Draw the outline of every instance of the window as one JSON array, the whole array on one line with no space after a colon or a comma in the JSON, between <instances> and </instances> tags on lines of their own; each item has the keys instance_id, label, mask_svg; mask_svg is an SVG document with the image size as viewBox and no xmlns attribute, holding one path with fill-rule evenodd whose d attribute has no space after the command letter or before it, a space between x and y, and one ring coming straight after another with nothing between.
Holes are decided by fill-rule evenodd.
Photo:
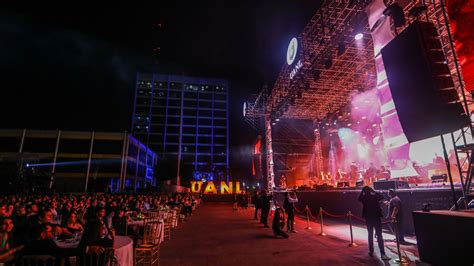
<instances>
[{"instance_id":1,"label":"window","mask_svg":"<svg viewBox=\"0 0 474 266\"><path fill-rule=\"evenodd\" d=\"M220 109L224 109L225 111L226 107L226 103L225 103L218 102L214 103L214 108Z\"/></svg>"},{"instance_id":2,"label":"window","mask_svg":"<svg viewBox=\"0 0 474 266\"><path fill-rule=\"evenodd\" d=\"M206 117L211 117L212 115L212 111L210 110L200 110L199 112L199 116Z\"/></svg>"},{"instance_id":3,"label":"window","mask_svg":"<svg viewBox=\"0 0 474 266\"><path fill-rule=\"evenodd\" d=\"M226 112L224 111L214 111L214 115L215 117L219 117L226 118Z\"/></svg>"},{"instance_id":4,"label":"window","mask_svg":"<svg viewBox=\"0 0 474 266\"><path fill-rule=\"evenodd\" d=\"M215 101L216 100L226 101L227 99L226 100L226 95L224 94L215 94L214 97Z\"/></svg>"},{"instance_id":5,"label":"window","mask_svg":"<svg viewBox=\"0 0 474 266\"><path fill-rule=\"evenodd\" d=\"M198 130L199 134L210 134L212 133L212 129L210 128L206 128L200 127Z\"/></svg>"}]
</instances>

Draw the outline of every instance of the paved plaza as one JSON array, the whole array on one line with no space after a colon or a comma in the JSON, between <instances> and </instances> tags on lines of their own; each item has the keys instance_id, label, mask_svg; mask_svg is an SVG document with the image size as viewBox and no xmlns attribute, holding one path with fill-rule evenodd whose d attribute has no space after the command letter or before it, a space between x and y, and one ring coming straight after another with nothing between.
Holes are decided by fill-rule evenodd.
<instances>
[{"instance_id":1,"label":"paved plaza","mask_svg":"<svg viewBox=\"0 0 474 266\"><path fill-rule=\"evenodd\" d=\"M350 240L349 227L345 221L329 220L325 221L325 231L327 236L319 236L320 224L311 221L312 230L305 230L306 222L302 217L296 218L296 229L298 233L291 233L289 239L274 238L271 228L265 228L253 218L253 209L233 211L231 205L227 203L203 203L187 221L181 224L179 229L172 232L171 240L164 243L161 248L161 265L295 265L397 265L392 261L384 262L380 260L376 242L376 253L373 258L368 256L367 231L361 226L354 226L354 237L357 247L348 247ZM411 260L410 265L415 265L417 258L416 245L402 246L404 254ZM395 260L396 257L396 245L392 242L386 242L386 254ZM385 234L384 239L392 239L393 235Z\"/></svg>"}]
</instances>

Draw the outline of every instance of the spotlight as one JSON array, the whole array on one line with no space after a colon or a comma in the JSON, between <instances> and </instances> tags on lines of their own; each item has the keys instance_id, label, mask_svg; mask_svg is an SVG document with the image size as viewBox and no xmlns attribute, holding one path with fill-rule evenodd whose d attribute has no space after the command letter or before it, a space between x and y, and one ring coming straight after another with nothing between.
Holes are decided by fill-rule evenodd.
<instances>
[{"instance_id":1,"label":"spotlight","mask_svg":"<svg viewBox=\"0 0 474 266\"><path fill-rule=\"evenodd\" d=\"M293 105L296 103L296 100L293 96L290 100L290 104Z\"/></svg>"},{"instance_id":2,"label":"spotlight","mask_svg":"<svg viewBox=\"0 0 474 266\"><path fill-rule=\"evenodd\" d=\"M363 33L358 33L354 36L355 40L360 40L364 37Z\"/></svg>"},{"instance_id":3,"label":"spotlight","mask_svg":"<svg viewBox=\"0 0 474 266\"><path fill-rule=\"evenodd\" d=\"M344 43L345 42L340 42L342 43L339 43L337 50L337 55L340 56L346 51L346 47Z\"/></svg>"},{"instance_id":4,"label":"spotlight","mask_svg":"<svg viewBox=\"0 0 474 266\"><path fill-rule=\"evenodd\" d=\"M313 79L314 81L318 81L320 78L320 72L319 70L315 70L313 73Z\"/></svg>"},{"instance_id":5,"label":"spotlight","mask_svg":"<svg viewBox=\"0 0 474 266\"><path fill-rule=\"evenodd\" d=\"M275 121L278 122L281 120L278 118L276 118Z\"/></svg>"},{"instance_id":6,"label":"spotlight","mask_svg":"<svg viewBox=\"0 0 474 266\"><path fill-rule=\"evenodd\" d=\"M274 122L272 122L273 127L275 125L277 124Z\"/></svg>"},{"instance_id":7,"label":"spotlight","mask_svg":"<svg viewBox=\"0 0 474 266\"><path fill-rule=\"evenodd\" d=\"M332 59L330 58L328 59L324 62L324 65L327 70L328 69L332 66Z\"/></svg>"},{"instance_id":8,"label":"spotlight","mask_svg":"<svg viewBox=\"0 0 474 266\"><path fill-rule=\"evenodd\" d=\"M28 164L27 162L26 167L29 167L29 163Z\"/></svg>"},{"instance_id":9,"label":"spotlight","mask_svg":"<svg viewBox=\"0 0 474 266\"><path fill-rule=\"evenodd\" d=\"M310 84L307 82L306 81L304 88L305 91L308 91L310 88Z\"/></svg>"}]
</instances>

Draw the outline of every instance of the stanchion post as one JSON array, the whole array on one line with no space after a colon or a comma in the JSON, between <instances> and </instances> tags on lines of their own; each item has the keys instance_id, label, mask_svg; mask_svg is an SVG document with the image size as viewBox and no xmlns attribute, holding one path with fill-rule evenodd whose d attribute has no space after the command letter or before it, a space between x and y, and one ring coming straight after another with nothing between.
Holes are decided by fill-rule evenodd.
<instances>
[{"instance_id":1,"label":"stanchion post","mask_svg":"<svg viewBox=\"0 0 474 266\"><path fill-rule=\"evenodd\" d=\"M353 235L352 218L352 214L350 210L348 213L348 214L350 230L350 233L351 243L347 246L352 247L357 247L358 245L354 242Z\"/></svg>"},{"instance_id":2,"label":"stanchion post","mask_svg":"<svg viewBox=\"0 0 474 266\"><path fill-rule=\"evenodd\" d=\"M320 224L321 230L319 235L322 236L326 236L325 232L324 234L323 226L324 228L323 223L323 210L321 206L320 208L320 213L319 211L320 217Z\"/></svg>"},{"instance_id":3,"label":"stanchion post","mask_svg":"<svg viewBox=\"0 0 474 266\"><path fill-rule=\"evenodd\" d=\"M304 228L307 230L311 230L312 229L309 223L309 209L307 204L305 207L306 212L307 224L308 225Z\"/></svg>"},{"instance_id":4,"label":"stanchion post","mask_svg":"<svg viewBox=\"0 0 474 266\"><path fill-rule=\"evenodd\" d=\"M392 224L394 228L396 238L396 242L397 248L398 258L393 261L395 263L403 265L408 265L408 261L403 257L402 256L400 248L399 237L397 236L399 236L397 224L397 220L395 219Z\"/></svg>"}]
</instances>

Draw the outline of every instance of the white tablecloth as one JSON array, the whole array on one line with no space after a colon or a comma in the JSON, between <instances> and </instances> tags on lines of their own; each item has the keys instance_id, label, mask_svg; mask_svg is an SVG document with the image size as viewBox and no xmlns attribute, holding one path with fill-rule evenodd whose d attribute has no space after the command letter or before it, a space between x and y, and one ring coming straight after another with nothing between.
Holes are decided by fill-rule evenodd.
<instances>
[{"instance_id":1,"label":"white tablecloth","mask_svg":"<svg viewBox=\"0 0 474 266\"><path fill-rule=\"evenodd\" d=\"M133 266L133 241L130 237L124 236L116 236L114 241L115 255L116 260L117 258L118 265L123 266ZM57 242L57 245L62 248L74 248L78 246L79 242L72 239L70 240Z\"/></svg>"}]
</instances>

